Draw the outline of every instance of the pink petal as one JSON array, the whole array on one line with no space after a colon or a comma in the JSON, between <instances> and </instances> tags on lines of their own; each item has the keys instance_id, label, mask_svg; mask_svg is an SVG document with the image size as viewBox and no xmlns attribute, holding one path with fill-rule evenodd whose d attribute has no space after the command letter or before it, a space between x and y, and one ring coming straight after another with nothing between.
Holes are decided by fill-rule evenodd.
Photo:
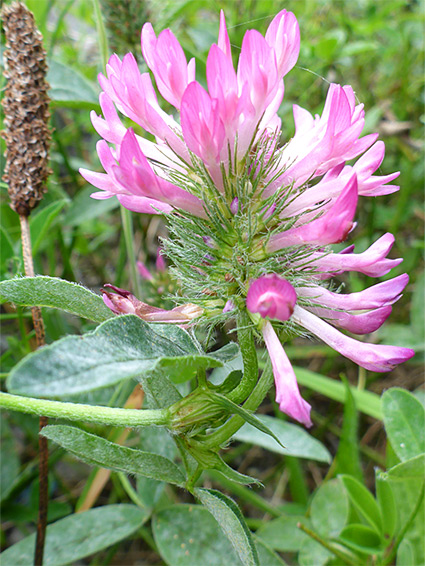
<instances>
[{"instance_id":1,"label":"pink petal","mask_svg":"<svg viewBox=\"0 0 425 566\"><path fill-rule=\"evenodd\" d=\"M388 232L380 238L365 251L359 254L350 253L339 253L323 254L319 252L314 252L311 259L316 258L310 265L314 265L321 271L335 273L350 271L356 271L372 277L379 277L385 275L394 267L400 264L404 260L400 259L390 259L386 258L394 242L394 236Z\"/></svg>"},{"instance_id":2,"label":"pink petal","mask_svg":"<svg viewBox=\"0 0 425 566\"><path fill-rule=\"evenodd\" d=\"M279 405L281 411L308 427L312 427L312 422L310 416L311 406L301 397L295 375L289 360L270 322L266 322L262 329L264 339L272 364L276 388L276 401Z\"/></svg>"},{"instance_id":3,"label":"pink petal","mask_svg":"<svg viewBox=\"0 0 425 566\"><path fill-rule=\"evenodd\" d=\"M187 88L182 99L181 110L181 123L185 141L190 150L197 155L207 163L212 165L218 162L219 156L224 140L224 129L217 106L200 84L196 82L192 82Z\"/></svg>"},{"instance_id":4,"label":"pink petal","mask_svg":"<svg viewBox=\"0 0 425 566\"><path fill-rule=\"evenodd\" d=\"M335 293L319 286L307 287L298 287L296 290L297 296L309 298L321 305L337 309L358 310L377 308L384 306L391 305L399 299L403 290L406 286L409 280L408 274L403 274L390 280L377 284L359 292L349 294Z\"/></svg>"},{"instance_id":5,"label":"pink petal","mask_svg":"<svg viewBox=\"0 0 425 566\"><path fill-rule=\"evenodd\" d=\"M300 46L300 33L298 23L293 13L282 10L275 17L270 24L266 33L265 38L267 42L274 50L276 55L277 65L279 77L286 75L294 66L298 58Z\"/></svg>"},{"instance_id":6,"label":"pink petal","mask_svg":"<svg viewBox=\"0 0 425 566\"><path fill-rule=\"evenodd\" d=\"M349 312L337 311L325 308L317 307L307 307L308 311L320 317L325 319L333 325L353 333L361 335L377 331L382 325L392 312L392 306L383 306L365 313L356 314Z\"/></svg>"},{"instance_id":7,"label":"pink petal","mask_svg":"<svg viewBox=\"0 0 425 566\"><path fill-rule=\"evenodd\" d=\"M225 16L223 10L220 10L220 22L218 40L218 46L225 55L230 62L232 62L231 47L226 25Z\"/></svg>"},{"instance_id":8,"label":"pink petal","mask_svg":"<svg viewBox=\"0 0 425 566\"><path fill-rule=\"evenodd\" d=\"M360 342L341 333L330 325L311 313L295 305L294 313L292 319L299 324L320 338L327 344L346 357L368 370L378 372L384 372L392 370L397 365L409 359L414 355L414 351L408 348L397 347L386 345L379 345Z\"/></svg>"},{"instance_id":9,"label":"pink petal","mask_svg":"<svg viewBox=\"0 0 425 566\"><path fill-rule=\"evenodd\" d=\"M267 252L272 253L285 247L307 243L315 245L324 245L341 242L346 238L353 226L353 220L356 209L358 197L357 190L357 180L355 175L353 175L331 208L324 214L320 217L304 225L273 235L266 246Z\"/></svg>"}]
</instances>

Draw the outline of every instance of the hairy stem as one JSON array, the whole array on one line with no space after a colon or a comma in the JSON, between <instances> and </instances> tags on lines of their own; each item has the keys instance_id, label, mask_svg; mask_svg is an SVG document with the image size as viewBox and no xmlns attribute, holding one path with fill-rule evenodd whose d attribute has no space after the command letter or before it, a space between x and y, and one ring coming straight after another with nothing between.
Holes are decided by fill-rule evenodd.
<instances>
[{"instance_id":1,"label":"hairy stem","mask_svg":"<svg viewBox=\"0 0 425 566\"><path fill-rule=\"evenodd\" d=\"M227 396L229 399L238 404L245 400L252 391L258 379L258 362L251 322L246 312L241 312L238 318L238 340L242 355L244 368L243 376L240 383Z\"/></svg>"},{"instance_id":2,"label":"hairy stem","mask_svg":"<svg viewBox=\"0 0 425 566\"><path fill-rule=\"evenodd\" d=\"M44 415L53 418L61 418L73 421L80 421L98 423L117 426L128 427L148 426L153 425L165 426L169 425L171 421L171 417L168 409L148 410L123 409L81 404L69 403L26 397L4 393L0 393L0 407L23 413L38 415Z\"/></svg>"}]
</instances>

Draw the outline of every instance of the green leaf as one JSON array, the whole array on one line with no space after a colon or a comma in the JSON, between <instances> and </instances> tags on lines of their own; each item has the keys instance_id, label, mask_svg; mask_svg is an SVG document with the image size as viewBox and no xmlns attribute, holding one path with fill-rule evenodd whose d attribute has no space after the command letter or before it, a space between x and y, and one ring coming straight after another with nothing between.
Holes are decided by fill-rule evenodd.
<instances>
[{"instance_id":1,"label":"green leaf","mask_svg":"<svg viewBox=\"0 0 425 566\"><path fill-rule=\"evenodd\" d=\"M286 566L286 563L271 549L259 538L253 535L254 540L257 548L260 566Z\"/></svg>"},{"instance_id":2,"label":"green leaf","mask_svg":"<svg viewBox=\"0 0 425 566\"><path fill-rule=\"evenodd\" d=\"M20 464L13 435L4 414L1 414L1 433L0 456L0 502L8 496L19 473Z\"/></svg>"},{"instance_id":3,"label":"green leaf","mask_svg":"<svg viewBox=\"0 0 425 566\"><path fill-rule=\"evenodd\" d=\"M360 462L360 458L358 436L358 415L354 399L350 388L348 382L345 377L341 377L346 390L346 400L344 404L344 416L341 436L334 464L335 468L334 475L343 474L347 474L356 477L359 481L363 481L363 476Z\"/></svg>"},{"instance_id":4,"label":"green leaf","mask_svg":"<svg viewBox=\"0 0 425 566\"><path fill-rule=\"evenodd\" d=\"M180 400L182 396L174 385L169 380L163 371L153 371L151 372L147 372L143 375L137 377L138 381L142 384L142 388L146 394L147 400L146 405L151 408L166 408Z\"/></svg>"},{"instance_id":5,"label":"green leaf","mask_svg":"<svg viewBox=\"0 0 425 566\"><path fill-rule=\"evenodd\" d=\"M388 480L382 473L377 472L375 481L376 485L376 495L381 514L384 538L388 541L392 539L396 531L397 523L397 509L393 489L390 482Z\"/></svg>"},{"instance_id":6,"label":"green leaf","mask_svg":"<svg viewBox=\"0 0 425 566\"><path fill-rule=\"evenodd\" d=\"M117 445L93 434L88 433L77 428L65 425L48 425L42 429L41 434L61 446L81 460L89 464L129 474L140 475L174 484L181 485L185 479L181 471L175 464L165 457L155 454Z\"/></svg>"},{"instance_id":7,"label":"green leaf","mask_svg":"<svg viewBox=\"0 0 425 566\"><path fill-rule=\"evenodd\" d=\"M52 524L47 527L43 566L63 566L69 564L74 564L83 558L106 548L128 537L138 529L149 517L148 512L133 505L123 504L106 505L81 513L71 515ZM35 543L35 534L32 534L8 549L1 554L2 565L27 566L33 563L33 559Z\"/></svg>"},{"instance_id":8,"label":"green leaf","mask_svg":"<svg viewBox=\"0 0 425 566\"><path fill-rule=\"evenodd\" d=\"M425 409L418 399L408 391L398 388L391 388L384 393L382 397L382 405L384 417L384 424L390 442L394 450L401 461L405 461L425 452L425 437L424 433L425 425Z\"/></svg>"},{"instance_id":9,"label":"green leaf","mask_svg":"<svg viewBox=\"0 0 425 566\"><path fill-rule=\"evenodd\" d=\"M56 106L73 107L82 107L93 108L98 106L98 94L93 84L89 82L86 78L67 65L54 60L49 60L49 67L46 79L50 86L49 95ZM81 106L81 102L87 103Z\"/></svg>"},{"instance_id":10,"label":"green leaf","mask_svg":"<svg viewBox=\"0 0 425 566\"><path fill-rule=\"evenodd\" d=\"M147 372L154 372L171 366L178 367L181 372L189 371L194 367L203 368L219 366L223 363L217 358L199 352L196 345L188 333L176 325L165 325L149 324L134 315L124 315L105 322L94 331L83 336L68 336L27 356L11 372L8 379L9 391L29 396L58 397L86 391L114 384L128 378L135 377Z\"/></svg>"},{"instance_id":11,"label":"green leaf","mask_svg":"<svg viewBox=\"0 0 425 566\"><path fill-rule=\"evenodd\" d=\"M255 444L277 453L329 463L331 460L331 455L322 443L310 435L305 429L277 418L263 415L257 415L257 419L261 422L279 439L280 444L268 435L258 430L249 424L246 424L232 437L239 441Z\"/></svg>"},{"instance_id":12,"label":"green leaf","mask_svg":"<svg viewBox=\"0 0 425 566\"><path fill-rule=\"evenodd\" d=\"M280 552L298 552L310 538L302 531L296 525L301 522L305 525L310 527L310 522L302 515L289 515L272 520L268 522L257 530L256 535L262 540L271 548Z\"/></svg>"},{"instance_id":13,"label":"green leaf","mask_svg":"<svg viewBox=\"0 0 425 566\"><path fill-rule=\"evenodd\" d=\"M306 369L298 367L294 367L298 383L341 403L345 403L347 399L346 389L343 383L320 375ZM373 393L349 386L358 411L360 411L379 420L382 420L381 401L380 397Z\"/></svg>"},{"instance_id":14,"label":"green leaf","mask_svg":"<svg viewBox=\"0 0 425 566\"><path fill-rule=\"evenodd\" d=\"M346 490L339 478L324 482L315 493L310 508L310 517L313 530L324 538L337 538L343 528L347 522L349 514L349 503Z\"/></svg>"},{"instance_id":15,"label":"green leaf","mask_svg":"<svg viewBox=\"0 0 425 566\"><path fill-rule=\"evenodd\" d=\"M298 555L298 560L299 566L325 566L331 558L335 555L325 548L320 544L314 540L309 537L303 544Z\"/></svg>"},{"instance_id":16,"label":"green leaf","mask_svg":"<svg viewBox=\"0 0 425 566\"><path fill-rule=\"evenodd\" d=\"M73 199L63 219L63 224L66 226L79 226L84 222L89 221L119 207L119 203L118 199L114 198L99 200L92 199L89 195L96 191L92 186L86 186L78 192L76 196Z\"/></svg>"},{"instance_id":17,"label":"green leaf","mask_svg":"<svg viewBox=\"0 0 425 566\"><path fill-rule=\"evenodd\" d=\"M344 528L340 534L339 541L346 545L347 547L365 554L373 554L382 552L381 543L381 538L375 530L365 525L357 524L352 524Z\"/></svg>"},{"instance_id":18,"label":"green leaf","mask_svg":"<svg viewBox=\"0 0 425 566\"><path fill-rule=\"evenodd\" d=\"M0 282L0 298L1 302L8 301L21 306L35 306L55 308L98 322L102 322L114 316L104 303L101 297L83 286L54 277L42 276L24 277Z\"/></svg>"},{"instance_id":19,"label":"green leaf","mask_svg":"<svg viewBox=\"0 0 425 566\"><path fill-rule=\"evenodd\" d=\"M234 549L237 553L242 563L246 566L259 566L259 561L256 547L251 534L247 526L244 518L240 510L234 501L227 496L216 490L199 488L194 490L196 496L214 517L218 523L222 531L231 543Z\"/></svg>"},{"instance_id":20,"label":"green leaf","mask_svg":"<svg viewBox=\"0 0 425 566\"><path fill-rule=\"evenodd\" d=\"M157 427L143 427L140 432L141 440L139 446L141 450L161 455L173 461L177 453L176 445L172 439L170 434L165 428ZM165 483L138 475L137 480L137 492L144 505L149 508L154 508L161 496L165 487Z\"/></svg>"},{"instance_id":21,"label":"green leaf","mask_svg":"<svg viewBox=\"0 0 425 566\"><path fill-rule=\"evenodd\" d=\"M181 371L181 368L175 364L173 360L168 363L165 359L161 367L167 368L167 376L173 383L182 383L195 377L197 369L208 366L202 365L198 365L192 364L190 368L185 369L185 371ZM208 353L208 357L212 360L215 360L214 365L217 366L222 366L222 365L238 356L239 352L239 348L237 344L233 342L227 344L218 350Z\"/></svg>"},{"instance_id":22,"label":"green leaf","mask_svg":"<svg viewBox=\"0 0 425 566\"><path fill-rule=\"evenodd\" d=\"M421 478L425 478L425 454L420 454L420 455L405 461L391 468L387 471L387 475L393 480L405 481L406 479Z\"/></svg>"},{"instance_id":23,"label":"green leaf","mask_svg":"<svg viewBox=\"0 0 425 566\"><path fill-rule=\"evenodd\" d=\"M413 545L408 539L404 539L401 543L398 549L397 553L396 562L396 566L417 565L418 561L415 555L415 550Z\"/></svg>"},{"instance_id":24,"label":"green leaf","mask_svg":"<svg viewBox=\"0 0 425 566\"><path fill-rule=\"evenodd\" d=\"M31 214L29 223L31 236L32 250L33 255L36 254L41 244L47 239L46 236L50 227L62 209L68 201L66 200L62 200L51 203L42 209L38 211L32 216Z\"/></svg>"},{"instance_id":25,"label":"green leaf","mask_svg":"<svg viewBox=\"0 0 425 566\"><path fill-rule=\"evenodd\" d=\"M382 523L380 511L377 503L373 496L365 486L352 476L342 475L340 477L349 495L351 502L355 508L368 522L378 533L382 533Z\"/></svg>"},{"instance_id":26,"label":"green leaf","mask_svg":"<svg viewBox=\"0 0 425 566\"><path fill-rule=\"evenodd\" d=\"M223 534L217 522L205 507L198 505L173 505L172 507L166 508L154 515L152 522L153 535L160 554L166 563L171 566L222 566L226 564L233 566L240 566L241 562L228 540Z\"/></svg>"},{"instance_id":27,"label":"green leaf","mask_svg":"<svg viewBox=\"0 0 425 566\"><path fill-rule=\"evenodd\" d=\"M399 478L394 479L388 475L388 480L391 484L396 502L396 506L398 519L397 523L396 538L407 528L402 540L408 540L412 545L417 560L413 564L425 564L425 547L424 543L425 521L425 502L423 497L424 481L424 475L420 478L407 478L403 480ZM419 500L422 500L419 509L418 504Z\"/></svg>"},{"instance_id":28,"label":"green leaf","mask_svg":"<svg viewBox=\"0 0 425 566\"><path fill-rule=\"evenodd\" d=\"M411 309L411 326L414 334L418 342L423 344L425 341L425 311L423 303L425 294L425 272L422 271L415 284L415 288L412 296Z\"/></svg>"}]
</instances>

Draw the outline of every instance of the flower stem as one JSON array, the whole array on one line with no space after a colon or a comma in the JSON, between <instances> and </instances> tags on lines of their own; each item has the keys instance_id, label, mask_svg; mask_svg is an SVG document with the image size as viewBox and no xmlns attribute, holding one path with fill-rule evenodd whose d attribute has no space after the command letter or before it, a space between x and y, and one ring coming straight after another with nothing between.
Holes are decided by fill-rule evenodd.
<instances>
[{"instance_id":1,"label":"flower stem","mask_svg":"<svg viewBox=\"0 0 425 566\"><path fill-rule=\"evenodd\" d=\"M255 411L264 399L270 388L273 382L273 373L271 363L268 362L259 380L246 401L243 405L243 408L251 411ZM206 438L203 443L206 448L214 448L228 441L243 425L245 421L241 416L233 416L227 423Z\"/></svg>"},{"instance_id":2,"label":"flower stem","mask_svg":"<svg viewBox=\"0 0 425 566\"><path fill-rule=\"evenodd\" d=\"M133 228L132 213L121 205L121 217L123 226L125 243L128 258L130 266L130 276L133 292L136 297L140 298L140 290L139 279L136 262L136 255L133 243Z\"/></svg>"},{"instance_id":3,"label":"flower stem","mask_svg":"<svg viewBox=\"0 0 425 566\"><path fill-rule=\"evenodd\" d=\"M26 397L4 393L0 393L0 407L23 413L38 415L42 415L53 418L61 418L73 421L83 421L117 426L130 427L146 426L153 425L166 426L170 424L171 418L168 409L146 410L124 409L62 402Z\"/></svg>"},{"instance_id":4,"label":"flower stem","mask_svg":"<svg viewBox=\"0 0 425 566\"><path fill-rule=\"evenodd\" d=\"M252 391L258 379L258 363L251 321L246 312L240 312L238 319L238 340L243 359L244 371L243 377L237 387L230 392L227 396L229 399L238 404L244 401Z\"/></svg>"}]
</instances>

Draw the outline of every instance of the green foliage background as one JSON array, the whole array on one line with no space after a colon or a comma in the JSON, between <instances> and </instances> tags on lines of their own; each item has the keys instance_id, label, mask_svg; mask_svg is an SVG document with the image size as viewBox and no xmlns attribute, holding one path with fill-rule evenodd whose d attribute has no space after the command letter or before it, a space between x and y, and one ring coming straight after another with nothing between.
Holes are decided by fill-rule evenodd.
<instances>
[{"instance_id":1,"label":"green foliage background","mask_svg":"<svg viewBox=\"0 0 425 566\"><path fill-rule=\"evenodd\" d=\"M416 358L384 379L376 374L367 375L367 387L378 393L394 384L414 391L421 384L424 343L423 207L424 41L424 5L422 1L388 0L289 0L283 3L270 0L199 1L153 0L100 0L111 49L123 56L129 49L138 54L139 65L145 69L140 52L139 31L145 20L153 23L156 32L170 26L189 56L196 58L198 80L203 80L208 49L217 38L219 9L225 10L233 51L237 55L245 31L254 27L263 33L273 16L282 8L295 12L301 28L301 51L297 65L285 79L285 98L280 110L285 137L293 134L292 104L296 103L314 113L322 110L329 81L351 85L367 111L365 133L378 132L388 148L379 175L399 170L401 191L385 197L360 200L354 237L357 251L362 251L387 230L397 235L392 257L404 257L404 262L390 276L408 272L411 280L402 299L396 304L392 317L377 336L385 342L416 348ZM127 250L117 201L93 201L89 196L92 190L78 173L79 166L101 170L95 150L98 138L89 121L89 110L99 111L96 75L103 70L96 26L95 4L87 0L26 0L44 37L49 60L52 107L53 142L48 193L30 220L37 273L79 282L97 291L106 281L131 290ZM256 470L268 487L262 499L256 491L228 489L242 503L251 528L261 535L263 542L282 552L291 552L275 543L287 528L289 538L298 536L295 526L317 484L327 475L327 466L281 455L264 457L256 464L260 449L241 443L227 453L228 460ZM12 414L1 429L6 453L19 453L19 459L9 458L4 477L11 478L10 485L3 483L6 523L2 542L10 544L10 522L23 534L36 513L35 449L37 440L37 424L34 418ZM367 485L373 489L373 466L385 464L385 437L371 418L363 416L358 424L352 409L352 424L366 440L359 449L357 436L341 426L341 393L326 398L314 395L316 411L314 435L335 454L340 435L353 450L345 455L339 472L347 472L347 462L361 450L362 471L353 467L349 472L359 479L364 472ZM184 535L176 521L191 521L187 505L179 505L175 511L160 510L152 525L152 531L143 526L146 516L121 508L129 533L137 529L144 541L140 555L146 564L159 564L158 549L166 561L174 551L168 547L170 538ZM14 365L32 349L29 313L22 308L2 310L2 335L1 376L5 379ZM288 350L289 356L308 371L337 377L342 370L352 383L365 378L324 346L297 341ZM1 279L9 279L22 272L18 217L9 209L6 185L1 184ZM87 478L87 469L66 458L65 477L53 464L51 474L52 496L49 520L68 516L80 495L70 486ZM153 267L159 236L166 235L160 220L142 215L133 215L134 254ZM44 310L48 342L95 328L94 324L51 310ZM171 282L164 273L153 284L141 281L143 298L160 306L159 286L166 293L174 290ZM112 482L100 502L112 504L130 500L124 483L113 473ZM265 500L285 501L285 511L295 518L281 526L274 522L283 520ZM132 557L117 545L92 564L109 563L115 552L130 565ZM350 274L350 290L356 291L371 283L367 277ZM216 537L217 526L208 514L205 532ZM389 446L386 455L388 467L401 461ZM317 550L307 548L298 563L307 564ZM312 525L323 512L319 496ZM163 486L149 485L149 489L164 498ZM53 463L63 458L60 448L52 453ZM259 553L266 561L267 548L259 545ZM186 564L183 549L178 564ZM265 411L276 410L270 402ZM110 509L112 519L117 520L114 509ZM402 550L408 558L410 548ZM346 417L350 410L347 400Z\"/></svg>"}]
</instances>

